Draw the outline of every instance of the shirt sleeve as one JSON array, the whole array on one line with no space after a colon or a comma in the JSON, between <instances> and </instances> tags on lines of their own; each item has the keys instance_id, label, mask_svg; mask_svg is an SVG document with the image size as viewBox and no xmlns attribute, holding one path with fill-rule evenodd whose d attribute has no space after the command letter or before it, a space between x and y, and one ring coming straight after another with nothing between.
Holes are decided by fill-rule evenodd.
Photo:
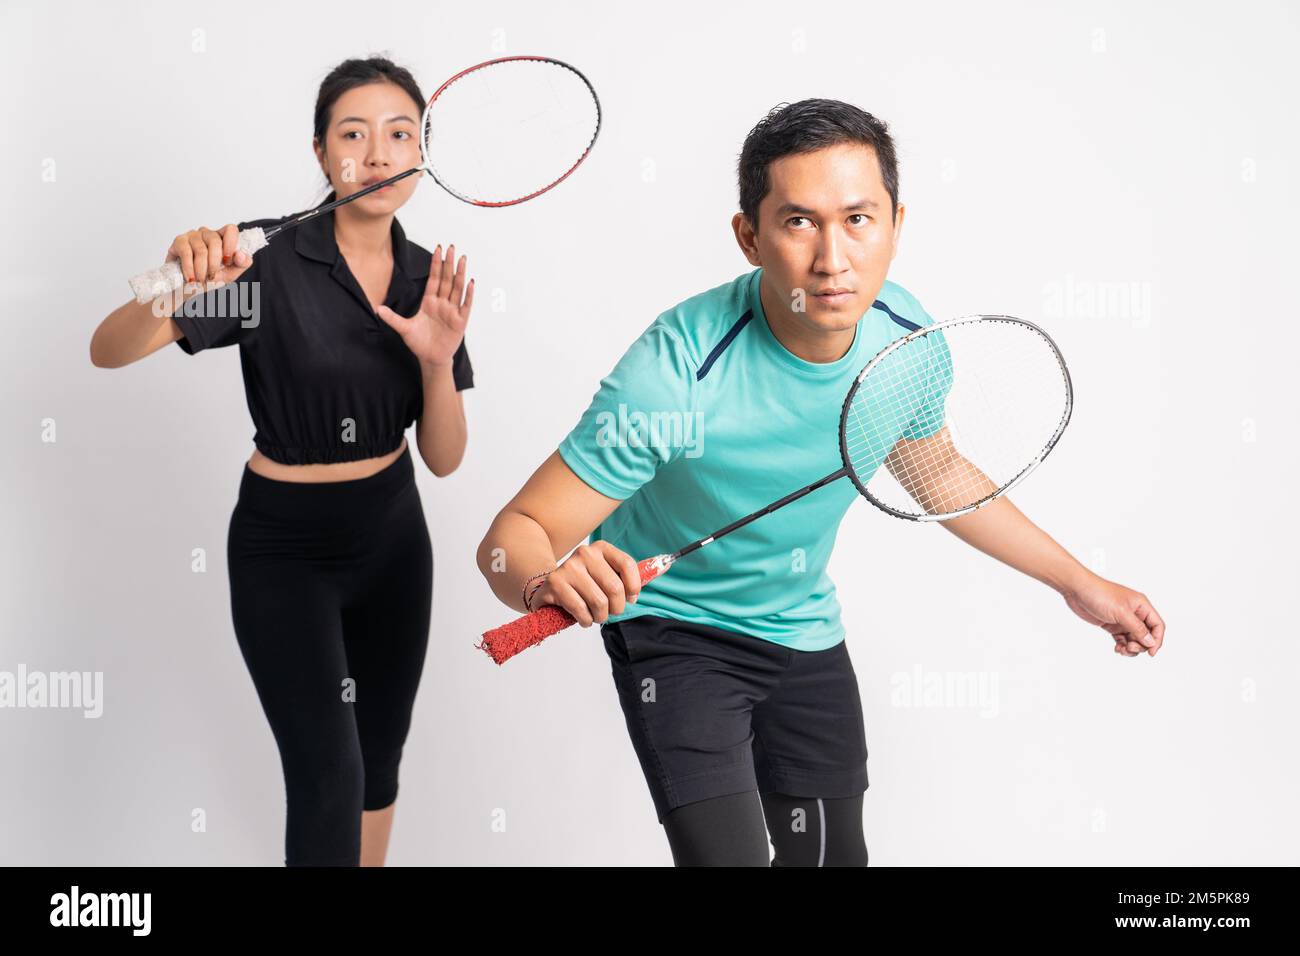
<instances>
[{"instance_id":1,"label":"shirt sleeve","mask_svg":"<svg viewBox=\"0 0 1300 956\"><path fill-rule=\"evenodd\" d=\"M192 355L200 351L237 344L260 323L262 298L258 286L266 249L253 256L253 262L235 282L193 297L173 313L172 317L184 334L175 343L185 352ZM240 232L263 221L237 223Z\"/></svg>"},{"instance_id":2,"label":"shirt sleeve","mask_svg":"<svg viewBox=\"0 0 1300 956\"><path fill-rule=\"evenodd\" d=\"M677 334L660 325L653 325L637 339L605 378L579 421L558 446L559 455L582 481L605 496L625 501L654 476L658 469L678 458L687 443L679 439L699 426L685 418L696 415L696 373Z\"/></svg>"},{"instance_id":3,"label":"shirt sleeve","mask_svg":"<svg viewBox=\"0 0 1300 956\"><path fill-rule=\"evenodd\" d=\"M953 373L951 353L942 332L933 332L923 338L928 348L924 385L918 391L916 413L901 437L910 441L931 437L940 431L946 421L946 401L953 382ZM932 325L934 320L909 292L908 297L914 311L914 319L922 326Z\"/></svg>"},{"instance_id":4,"label":"shirt sleeve","mask_svg":"<svg viewBox=\"0 0 1300 956\"><path fill-rule=\"evenodd\" d=\"M452 373L456 390L460 391L474 386L472 365L466 347L464 339L453 357Z\"/></svg>"},{"instance_id":5,"label":"shirt sleeve","mask_svg":"<svg viewBox=\"0 0 1300 956\"><path fill-rule=\"evenodd\" d=\"M940 431L946 420L946 402L953 380L953 371L950 352L942 332L934 332L925 337L929 350L925 385L917 413L901 437L911 440L931 437Z\"/></svg>"}]
</instances>

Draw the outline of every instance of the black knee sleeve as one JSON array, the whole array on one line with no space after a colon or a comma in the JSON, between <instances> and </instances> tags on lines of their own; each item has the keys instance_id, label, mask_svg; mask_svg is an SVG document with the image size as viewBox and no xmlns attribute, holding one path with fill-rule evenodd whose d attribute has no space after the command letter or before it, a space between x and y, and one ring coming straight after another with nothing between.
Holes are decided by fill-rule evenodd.
<instances>
[{"instance_id":1,"label":"black knee sleeve","mask_svg":"<svg viewBox=\"0 0 1300 956\"><path fill-rule=\"evenodd\" d=\"M778 793L765 793L760 796L775 852L771 866L867 866L868 858L862 826L863 794L842 798L799 797Z\"/></svg>"}]
</instances>

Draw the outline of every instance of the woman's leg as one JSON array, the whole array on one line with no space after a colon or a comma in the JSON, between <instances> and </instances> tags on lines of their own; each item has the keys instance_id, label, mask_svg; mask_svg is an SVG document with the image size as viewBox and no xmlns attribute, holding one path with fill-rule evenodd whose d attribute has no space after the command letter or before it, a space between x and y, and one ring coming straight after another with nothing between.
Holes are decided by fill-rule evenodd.
<instances>
[{"instance_id":1,"label":"woman's leg","mask_svg":"<svg viewBox=\"0 0 1300 956\"><path fill-rule=\"evenodd\" d=\"M395 802L386 807L376 810L368 810L362 812L360 866L365 867L380 867L384 865L388 848L395 807Z\"/></svg>"},{"instance_id":2,"label":"woman's leg","mask_svg":"<svg viewBox=\"0 0 1300 956\"><path fill-rule=\"evenodd\" d=\"M291 559L243 561L236 550L231 561L231 598L236 637L280 752L286 791L285 863L289 866L359 864L360 820L364 789L362 754L353 707L344 682L349 675L344 648L340 610L334 592L303 562Z\"/></svg>"},{"instance_id":3,"label":"woman's leg","mask_svg":"<svg viewBox=\"0 0 1300 956\"><path fill-rule=\"evenodd\" d=\"M412 482L376 523L374 539L378 549L362 578L363 586L343 611L344 640L350 673L356 680L357 697L355 710L364 770L364 788L361 863L366 866L384 865L398 788L399 767L425 659L430 629L433 569L432 549L417 490Z\"/></svg>"}]
</instances>

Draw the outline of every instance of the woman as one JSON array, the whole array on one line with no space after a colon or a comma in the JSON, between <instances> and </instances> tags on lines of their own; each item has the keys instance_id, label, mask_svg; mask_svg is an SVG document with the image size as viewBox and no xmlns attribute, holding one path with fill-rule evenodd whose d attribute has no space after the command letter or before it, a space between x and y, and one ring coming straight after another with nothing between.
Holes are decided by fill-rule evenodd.
<instances>
[{"instance_id":1,"label":"woman","mask_svg":"<svg viewBox=\"0 0 1300 956\"><path fill-rule=\"evenodd\" d=\"M287 794L286 865L383 865L391 827L400 761L427 646L432 588L432 551L404 431L415 420L419 456L439 478L455 471L464 453L467 432L460 390L473 386L472 370L463 339L473 300L473 280L466 284L466 259L439 246L433 254L407 240L394 212L410 198L420 177L409 177L287 231L251 259L235 247L240 229L285 221L266 220L193 230L175 238L168 252L189 280L185 289L145 305L130 301L104 319L91 341L91 361L99 367L123 367L175 341L186 354L238 343L256 447L245 465L227 541L233 622L238 642L279 748ZM325 203L420 164L419 119L426 101L409 72L382 58L345 61L322 82L316 106L313 150L332 191Z\"/></svg>"}]
</instances>

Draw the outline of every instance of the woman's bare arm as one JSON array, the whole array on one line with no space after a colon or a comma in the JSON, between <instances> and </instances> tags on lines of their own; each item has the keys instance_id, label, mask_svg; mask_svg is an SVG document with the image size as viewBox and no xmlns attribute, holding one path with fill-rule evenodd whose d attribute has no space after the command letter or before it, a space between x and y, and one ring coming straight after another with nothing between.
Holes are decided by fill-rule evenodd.
<instances>
[{"instance_id":1,"label":"woman's bare arm","mask_svg":"<svg viewBox=\"0 0 1300 956\"><path fill-rule=\"evenodd\" d=\"M95 330L90 343L90 358L93 365L103 368L119 368L139 360L182 337L183 332L171 316L184 303L183 290L175 290L143 305L132 299L110 313Z\"/></svg>"},{"instance_id":2,"label":"woman's bare arm","mask_svg":"<svg viewBox=\"0 0 1300 956\"><path fill-rule=\"evenodd\" d=\"M168 249L166 261L176 260L187 280L184 287L162 295L143 305L132 299L116 309L103 320L93 333L90 345L90 360L96 367L118 368L132 363L181 338L184 333L171 316L192 298L236 280L252 263L252 258L238 249L238 226L228 224L217 231L202 227L177 236Z\"/></svg>"}]
</instances>

